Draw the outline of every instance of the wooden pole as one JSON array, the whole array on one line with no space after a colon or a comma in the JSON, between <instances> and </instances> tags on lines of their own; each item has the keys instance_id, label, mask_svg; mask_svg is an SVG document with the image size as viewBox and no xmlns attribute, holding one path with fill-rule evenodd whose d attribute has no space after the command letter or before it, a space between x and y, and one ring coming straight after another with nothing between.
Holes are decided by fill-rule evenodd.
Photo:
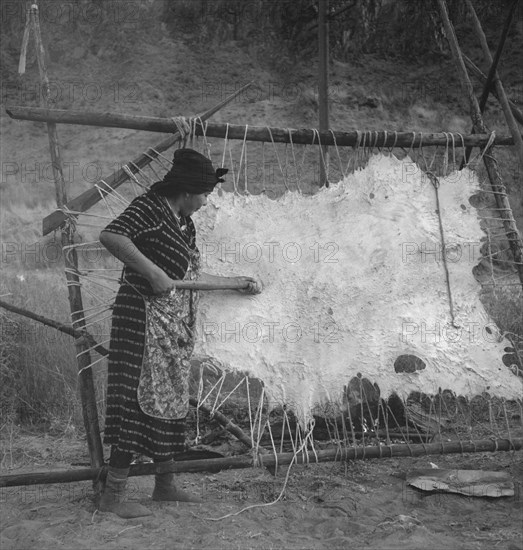
<instances>
[{"instance_id":1,"label":"wooden pole","mask_svg":"<svg viewBox=\"0 0 523 550\"><path fill-rule=\"evenodd\" d=\"M211 419L215 419L220 425L228 431L249 448L254 448L254 444L251 438L245 434L242 429L230 420L221 412L216 410L213 412L210 408L203 404L198 404L197 400L190 398L189 401L190 405L201 410L210 416Z\"/></svg>"},{"instance_id":2,"label":"wooden pole","mask_svg":"<svg viewBox=\"0 0 523 550\"><path fill-rule=\"evenodd\" d=\"M487 101L488 93L490 88L489 77L491 78L498 97L499 102L503 110L507 124L514 141L521 169L523 170L523 140L516 121L509 104L504 88L497 71L497 67L516 7L519 0L514 1L509 12L497 50L493 60L481 23L470 0L466 0L467 6L471 14L474 29L480 41L484 56L491 67L488 75L483 94L480 100L480 108L482 111Z\"/></svg>"},{"instance_id":3,"label":"wooden pole","mask_svg":"<svg viewBox=\"0 0 523 550\"><path fill-rule=\"evenodd\" d=\"M494 153L494 146L489 146L483 149L483 159L495 198L498 212L506 233L510 248L513 254L515 265L520 281L523 287L523 244L516 225L506 190L500 175ZM474 132L485 133L487 132L473 87L467 72L453 27L448 16L445 0L437 0L447 37L458 72L461 85L469 100L470 106L470 114L473 124Z\"/></svg>"},{"instance_id":4,"label":"wooden pole","mask_svg":"<svg viewBox=\"0 0 523 550\"><path fill-rule=\"evenodd\" d=\"M34 313L26 309L17 307L2 300L0 300L0 307L17 314L51 327L61 332L77 339L86 339L88 346L98 353L103 356L109 355L107 349L96 342L91 334L86 330L79 330L70 325L67 325Z\"/></svg>"},{"instance_id":5,"label":"wooden pole","mask_svg":"<svg viewBox=\"0 0 523 550\"><path fill-rule=\"evenodd\" d=\"M475 10L470 0L466 0L467 6L472 17L472 25L479 39L485 58L490 65L490 68L483 87L483 91L479 100L479 109L483 113L487 104L488 97L494 89L504 112L506 107L510 114L511 123L507 118L507 122L516 146L518 146L518 137L521 144L521 153L523 157L523 142L516 123L508 105L508 101L499 78L498 71L498 67L512 21L517 4L519 0L514 0L507 16L494 58L490 53L486 38ZM466 147L463 163L468 162L472 148ZM500 94L500 86L504 93Z\"/></svg>"},{"instance_id":6,"label":"wooden pole","mask_svg":"<svg viewBox=\"0 0 523 550\"><path fill-rule=\"evenodd\" d=\"M21 106L9 106L5 112L12 118L18 120L29 120L39 122L49 122L121 128L167 133L173 133L172 120L167 118L148 117L117 113L72 111ZM381 131L359 131L360 140L365 136L365 143L371 143L378 147L418 148L428 146L445 146L453 142L456 147L480 147L486 145L490 137L489 134L471 134L467 135L446 132L428 133L409 131ZM318 144L317 130L311 129L300 129L229 124L206 122L205 127L205 136L215 138L227 138L233 140L243 140L259 142L271 142L271 135L275 143L290 143L304 145ZM354 147L358 142L358 131L327 131L318 133L321 144L344 146ZM496 135L494 144L498 146L509 146L515 144L511 135ZM200 122L195 121L195 132L196 136L204 136L204 130Z\"/></svg>"},{"instance_id":7,"label":"wooden pole","mask_svg":"<svg viewBox=\"0 0 523 550\"><path fill-rule=\"evenodd\" d=\"M235 278L230 278L230 280L218 281L192 280L172 280L177 289L201 291L214 291L237 290L243 290L249 288L249 283L241 283L236 281ZM85 275L87 274L76 268L73 273L78 276ZM0 300L0 306L3 304Z\"/></svg>"},{"instance_id":8,"label":"wooden pole","mask_svg":"<svg viewBox=\"0 0 523 550\"><path fill-rule=\"evenodd\" d=\"M483 112L485 106L492 87L496 80L500 79L497 70L513 18L519 0L514 0L508 12L497 49L493 59L492 56L475 10L470 0L465 0L472 17L473 27L479 39L486 59L490 66L485 85L479 103L481 112Z\"/></svg>"},{"instance_id":9,"label":"wooden pole","mask_svg":"<svg viewBox=\"0 0 523 550\"><path fill-rule=\"evenodd\" d=\"M91 369L87 368L91 363L88 343L83 338L75 340L79 373L79 388L82 406L82 410L91 466L99 469L104 463L103 450L100 434L94 383ZM72 322L74 328L84 329L85 325L83 318L83 306L78 277L69 271L78 268L76 252L73 248L73 254L65 254L65 262ZM55 182L57 207L62 208L67 202L67 192L63 172L56 125L52 123L47 123L47 127L54 178ZM36 43L36 50L42 87L42 101L44 106L48 107L49 86L44 47L40 32L38 6L33 4L30 12ZM68 247L74 243L75 226L71 225L62 229L62 248ZM101 488L100 482L94 481L94 489L97 493Z\"/></svg>"},{"instance_id":10,"label":"wooden pole","mask_svg":"<svg viewBox=\"0 0 523 550\"><path fill-rule=\"evenodd\" d=\"M122 168L120 168L95 186L83 193L75 199L65 205L68 210L84 212L99 202L101 199L99 188L107 190L106 194L117 188L129 179L128 173ZM177 130L173 135L157 144L154 148L150 148L128 164L128 170L134 174L138 172L150 163L152 159L158 157L158 153L165 151L182 138L180 134ZM67 219L66 214L61 210L57 210L43 219L43 235L46 235L60 227ZM253 83L249 83L244 86L207 111L196 118L204 122L219 110L233 100Z\"/></svg>"},{"instance_id":11,"label":"wooden pole","mask_svg":"<svg viewBox=\"0 0 523 550\"><path fill-rule=\"evenodd\" d=\"M478 79L482 84L485 84L487 78L485 74L478 68L470 58L463 54L464 61L467 67ZM519 123L523 125L523 114L516 104L509 99L508 102L511 110L514 116ZM499 96L494 88L492 92L495 97L499 100Z\"/></svg>"},{"instance_id":12,"label":"wooden pole","mask_svg":"<svg viewBox=\"0 0 523 550\"><path fill-rule=\"evenodd\" d=\"M476 441L456 441L425 444L400 444L365 447L347 447L295 454L290 452L258 456L260 466L269 468L288 465L292 463L305 464L320 462L358 460L363 459L405 457L482 452L515 451L523 449L523 439L492 439ZM168 471L176 473L188 472L193 473L207 471L217 472L223 470L249 468L255 466L252 455L240 455L223 458L177 461L168 466L152 463L131 465L129 476L151 475ZM30 485L75 482L101 478L105 473L102 469L85 468L84 469L48 472L42 472L0 476L0 487L9 487Z\"/></svg>"},{"instance_id":13,"label":"wooden pole","mask_svg":"<svg viewBox=\"0 0 523 550\"><path fill-rule=\"evenodd\" d=\"M247 288L250 284L238 283L231 279L231 281L208 282L197 280L175 280L174 283L177 289L183 289L203 291L233 290L241 290Z\"/></svg>"},{"instance_id":14,"label":"wooden pole","mask_svg":"<svg viewBox=\"0 0 523 550\"><path fill-rule=\"evenodd\" d=\"M18 71L19 75L24 75L26 68L26 64L27 50L30 37L30 33L32 25L32 20L30 10L31 8L29 3L26 8L26 23L24 31L19 62L19 66Z\"/></svg>"},{"instance_id":15,"label":"wooden pole","mask_svg":"<svg viewBox=\"0 0 523 550\"><path fill-rule=\"evenodd\" d=\"M41 108L28 106L10 106L6 108L6 113L12 118L20 120L29 120L39 122L45 122L50 121L59 123L70 124L90 125L111 128L123 128L172 134L177 134L177 139L179 139L176 126L171 118L154 117L108 112L90 112L69 110L51 109L46 110ZM197 120L196 123L202 132L202 127ZM206 121L202 114L202 120Z\"/></svg>"},{"instance_id":16,"label":"wooden pole","mask_svg":"<svg viewBox=\"0 0 523 550\"><path fill-rule=\"evenodd\" d=\"M318 29L319 51L319 67L318 90L319 112L319 132L327 132L329 129L329 115L328 92L329 45L328 16L329 4L328 0L319 0L318 5ZM320 186L328 186L327 174L328 170L328 146L322 145L319 152L320 180Z\"/></svg>"}]
</instances>

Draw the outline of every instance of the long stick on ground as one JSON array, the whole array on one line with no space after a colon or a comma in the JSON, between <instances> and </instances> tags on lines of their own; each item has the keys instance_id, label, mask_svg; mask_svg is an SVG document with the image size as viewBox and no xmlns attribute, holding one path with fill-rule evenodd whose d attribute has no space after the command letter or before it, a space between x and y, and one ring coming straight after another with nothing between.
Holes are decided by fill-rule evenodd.
<instances>
[{"instance_id":1,"label":"long stick on ground","mask_svg":"<svg viewBox=\"0 0 523 550\"><path fill-rule=\"evenodd\" d=\"M201 410L210 416L211 419L215 419L220 425L228 431L249 448L254 448L254 444L250 437L247 436L243 430L224 415L218 411L213 412L210 408L203 404L198 404L197 400L191 397L189 400L190 405Z\"/></svg>"},{"instance_id":2,"label":"long stick on ground","mask_svg":"<svg viewBox=\"0 0 523 550\"><path fill-rule=\"evenodd\" d=\"M376 147L392 147L417 148L425 146L447 146L451 142L457 147L480 147L486 145L490 137L490 133L465 135L447 132L425 133L410 131L328 131L319 133L321 145L354 146L365 137L365 143L371 143ZM121 128L166 133L173 133L173 119L117 113L86 111L75 111L22 106L11 106L6 108L6 112L12 119L47 122ZM195 135L215 138L227 138L233 140L242 140L264 142L289 143L306 145L318 144L318 131L314 129L304 129L228 124L207 122L204 129L197 119L195 125ZM496 135L494 145L509 146L515 144L511 135Z\"/></svg>"},{"instance_id":3,"label":"long stick on ground","mask_svg":"<svg viewBox=\"0 0 523 550\"><path fill-rule=\"evenodd\" d=\"M503 224L509 245L514 257L514 262L521 283L523 286L523 244L516 225L506 190L499 172L493 146L483 149L483 159L492 188L500 218ZM447 37L457 69L461 85L468 98L470 106L470 114L475 132L483 133L487 132L474 90L466 69L452 24L448 16L445 0L437 0Z\"/></svg>"},{"instance_id":4,"label":"long stick on ground","mask_svg":"<svg viewBox=\"0 0 523 550\"><path fill-rule=\"evenodd\" d=\"M141 154L128 164L128 170L134 174L147 165L162 152L169 148L182 138L179 131L174 131L174 122L171 120L171 131L173 135L159 143L153 148L149 148L147 152ZM95 186L80 195L65 205L68 210L75 212L84 212L93 206L101 200L99 189ZM117 188L130 178L128 174L123 168L119 169L99 183L103 190L107 189L107 194L112 190ZM67 219L66 214L61 210L57 210L43 219L43 235L46 235L60 227ZM198 119L205 121L227 104L231 102L252 83L249 83L227 98L199 116Z\"/></svg>"},{"instance_id":5,"label":"long stick on ground","mask_svg":"<svg viewBox=\"0 0 523 550\"><path fill-rule=\"evenodd\" d=\"M309 464L315 462L341 461L376 458L410 457L459 453L490 452L522 450L523 446L523 438L471 441L457 441L426 444L401 444L366 447L346 447L298 454L290 453L269 454L259 458L259 465L267 468L286 465L292 462ZM251 454L221 458L174 462L171 466L163 467L154 463L131 465L129 476L152 475L156 473L169 471L177 473L188 472L192 473L206 471L216 472L221 470L251 468L255 465ZM85 469L0 476L0 487L9 487L29 485L76 482L101 478L105 474L102 469L83 468Z\"/></svg>"}]
</instances>

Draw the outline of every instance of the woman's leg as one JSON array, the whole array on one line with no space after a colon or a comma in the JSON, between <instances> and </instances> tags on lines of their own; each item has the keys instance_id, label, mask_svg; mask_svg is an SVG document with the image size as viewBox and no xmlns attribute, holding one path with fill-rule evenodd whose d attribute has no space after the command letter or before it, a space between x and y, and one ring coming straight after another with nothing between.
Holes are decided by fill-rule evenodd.
<instances>
[{"instance_id":1,"label":"woman's leg","mask_svg":"<svg viewBox=\"0 0 523 550\"><path fill-rule=\"evenodd\" d=\"M174 485L174 472L164 471L171 468L174 464L174 459L163 456L153 459L160 473L155 474L155 487L151 498L156 501L168 501L191 502L198 503L202 502L200 498L184 491L178 488Z\"/></svg>"},{"instance_id":2,"label":"woman's leg","mask_svg":"<svg viewBox=\"0 0 523 550\"><path fill-rule=\"evenodd\" d=\"M132 453L124 451L119 450L117 446L111 446L111 452L109 461L109 465L112 467L122 469L129 468L132 460Z\"/></svg>"},{"instance_id":3,"label":"woman's leg","mask_svg":"<svg viewBox=\"0 0 523 550\"><path fill-rule=\"evenodd\" d=\"M127 480L131 463L132 457L131 453L119 450L115 445L111 449L108 471L104 491L100 500L99 509L102 512L112 512L123 518L133 518L146 516L151 514L150 510L138 503L131 502L127 501L125 497Z\"/></svg>"}]
</instances>

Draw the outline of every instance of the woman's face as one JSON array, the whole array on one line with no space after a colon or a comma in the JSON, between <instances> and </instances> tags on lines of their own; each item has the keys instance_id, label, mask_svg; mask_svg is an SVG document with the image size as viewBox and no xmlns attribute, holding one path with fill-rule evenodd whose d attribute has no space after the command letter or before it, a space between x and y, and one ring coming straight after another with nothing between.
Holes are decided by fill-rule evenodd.
<instances>
[{"instance_id":1,"label":"woman's face","mask_svg":"<svg viewBox=\"0 0 523 550\"><path fill-rule=\"evenodd\" d=\"M209 196L210 192L199 194L188 194L182 206L181 210L181 214L185 216L190 216L207 204L207 197Z\"/></svg>"}]
</instances>

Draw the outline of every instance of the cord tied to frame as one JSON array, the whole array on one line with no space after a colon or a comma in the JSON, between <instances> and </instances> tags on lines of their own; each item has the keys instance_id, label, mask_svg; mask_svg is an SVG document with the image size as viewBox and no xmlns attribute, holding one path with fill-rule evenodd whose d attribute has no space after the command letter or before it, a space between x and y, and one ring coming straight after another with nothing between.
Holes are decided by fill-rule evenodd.
<instances>
[{"instance_id":1,"label":"cord tied to frame","mask_svg":"<svg viewBox=\"0 0 523 550\"><path fill-rule=\"evenodd\" d=\"M479 156L475 159L478 164L483 158L483 157L490 149L492 147L496 137L496 135L495 131L492 131L490 135L487 143L481 152Z\"/></svg>"},{"instance_id":2,"label":"cord tied to frame","mask_svg":"<svg viewBox=\"0 0 523 550\"><path fill-rule=\"evenodd\" d=\"M63 229L71 240L73 236L76 233L78 221L78 212L71 211L65 204L58 209L64 214L65 218Z\"/></svg>"},{"instance_id":3,"label":"cord tied to frame","mask_svg":"<svg viewBox=\"0 0 523 550\"><path fill-rule=\"evenodd\" d=\"M447 292L452 326L457 329L462 327L456 322L452 292L450 284L450 276L447 262L446 251L446 245L443 224L441 214L441 208L438 191L440 187L440 183L438 178L432 171L426 171L427 174L435 190L436 200L436 206L437 210L439 227L441 242L443 263L445 274Z\"/></svg>"},{"instance_id":4,"label":"cord tied to frame","mask_svg":"<svg viewBox=\"0 0 523 550\"><path fill-rule=\"evenodd\" d=\"M185 144L188 137L192 134L192 119L188 119L182 116L177 116L171 118L176 128L176 131L180 134L180 138Z\"/></svg>"}]
</instances>

